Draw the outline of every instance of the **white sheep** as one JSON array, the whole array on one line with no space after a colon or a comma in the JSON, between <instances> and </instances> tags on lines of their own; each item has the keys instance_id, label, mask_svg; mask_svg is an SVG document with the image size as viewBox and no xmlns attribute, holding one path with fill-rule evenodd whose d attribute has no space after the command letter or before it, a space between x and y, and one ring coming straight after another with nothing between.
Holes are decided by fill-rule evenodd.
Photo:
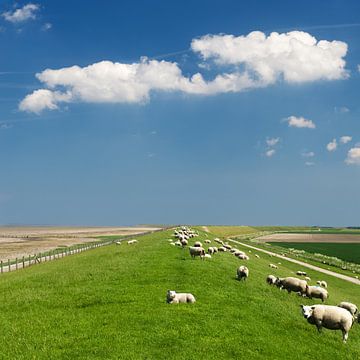
<instances>
[{"instance_id":1,"label":"white sheep","mask_svg":"<svg viewBox=\"0 0 360 360\"><path fill-rule=\"evenodd\" d=\"M176 293L176 291L167 290L167 302L171 304L178 303L195 303L196 301L195 296L190 293Z\"/></svg>"},{"instance_id":2,"label":"white sheep","mask_svg":"<svg viewBox=\"0 0 360 360\"><path fill-rule=\"evenodd\" d=\"M308 274L305 272L301 271L297 271L296 274L300 276L305 276Z\"/></svg>"},{"instance_id":3,"label":"white sheep","mask_svg":"<svg viewBox=\"0 0 360 360\"><path fill-rule=\"evenodd\" d=\"M249 256L248 256L245 254L240 254L236 256L241 260L249 260L250 259Z\"/></svg>"},{"instance_id":4,"label":"white sheep","mask_svg":"<svg viewBox=\"0 0 360 360\"><path fill-rule=\"evenodd\" d=\"M237 270L237 279L240 280L244 279L245 281L248 277L249 275L249 269L245 266L240 266Z\"/></svg>"},{"instance_id":5,"label":"white sheep","mask_svg":"<svg viewBox=\"0 0 360 360\"><path fill-rule=\"evenodd\" d=\"M212 247L214 251L214 253L216 253L218 252L218 248L214 246Z\"/></svg>"},{"instance_id":6,"label":"white sheep","mask_svg":"<svg viewBox=\"0 0 360 360\"><path fill-rule=\"evenodd\" d=\"M205 254L200 256L202 260L209 259L211 259L212 258L210 254Z\"/></svg>"},{"instance_id":7,"label":"white sheep","mask_svg":"<svg viewBox=\"0 0 360 360\"><path fill-rule=\"evenodd\" d=\"M288 277L284 278L277 278L275 284L281 289L286 289L289 293L293 291L294 292L298 292L302 295L306 294L307 282L304 280L293 277Z\"/></svg>"},{"instance_id":8,"label":"white sheep","mask_svg":"<svg viewBox=\"0 0 360 360\"><path fill-rule=\"evenodd\" d=\"M306 296L311 299L314 298L320 298L322 301L323 303L328 297L328 291L325 289L321 287L317 286L310 286L306 285Z\"/></svg>"},{"instance_id":9,"label":"white sheep","mask_svg":"<svg viewBox=\"0 0 360 360\"><path fill-rule=\"evenodd\" d=\"M344 344L347 340L349 331L351 329L353 322L353 317L349 311L343 308L335 306L323 305L317 305L307 306L301 305L303 315L307 321L311 324L316 326L319 332L321 332L322 327L333 330L341 330L343 335L343 340Z\"/></svg>"},{"instance_id":10,"label":"white sheep","mask_svg":"<svg viewBox=\"0 0 360 360\"><path fill-rule=\"evenodd\" d=\"M261 257L257 254L255 254L256 259L257 258L259 258Z\"/></svg>"},{"instance_id":11,"label":"white sheep","mask_svg":"<svg viewBox=\"0 0 360 360\"><path fill-rule=\"evenodd\" d=\"M199 256L205 255L205 250L201 247L189 247L189 251L192 258L196 258L194 257Z\"/></svg>"},{"instance_id":12,"label":"white sheep","mask_svg":"<svg viewBox=\"0 0 360 360\"><path fill-rule=\"evenodd\" d=\"M207 251L209 252L207 253L211 255L214 254L214 250L213 247L209 247Z\"/></svg>"},{"instance_id":13,"label":"white sheep","mask_svg":"<svg viewBox=\"0 0 360 360\"><path fill-rule=\"evenodd\" d=\"M229 250L233 249L232 248L232 246L228 244L223 244L223 247Z\"/></svg>"},{"instance_id":14,"label":"white sheep","mask_svg":"<svg viewBox=\"0 0 360 360\"><path fill-rule=\"evenodd\" d=\"M186 239L182 239L184 240L181 240L181 245L184 247L188 245L188 241Z\"/></svg>"},{"instance_id":15,"label":"white sheep","mask_svg":"<svg viewBox=\"0 0 360 360\"><path fill-rule=\"evenodd\" d=\"M311 278L307 276L304 278L306 281L311 281Z\"/></svg>"},{"instance_id":16,"label":"white sheep","mask_svg":"<svg viewBox=\"0 0 360 360\"><path fill-rule=\"evenodd\" d=\"M278 269L278 266L274 264L270 263L269 266L271 268Z\"/></svg>"},{"instance_id":17,"label":"white sheep","mask_svg":"<svg viewBox=\"0 0 360 360\"><path fill-rule=\"evenodd\" d=\"M129 245L136 244L138 241L135 239L131 240L130 240L126 243Z\"/></svg>"},{"instance_id":18,"label":"white sheep","mask_svg":"<svg viewBox=\"0 0 360 360\"><path fill-rule=\"evenodd\" d=\"M203 242L209 244L211 243L211 240L207 239Z\"/></svg>"},{"instance_id":19,"label":"white sheep","mask_svg":"<svg viewBox=\"0 0 360 360\"><path fill-rule=\"evenodd\" d=\"M116 241L115 244L117 245L121 245L121 241Z\"/></svg>"},{"instance_id":20,"label":"white sheep","mask_svg":"<svg viewBox=\"0 0 360 360\"><path fill-rule=\"evenodd\" d=\"M225 247L221 246L223 247L219 247L218 250L220 252L226 252L227 251Z\"/></svg>"},{"instance_id":21,"label":"white sheep","mask_svg":"<svg viewBox=\"0 0 360 360\"><path fill-rule=\"evenodd\" d=\"M193 246L196 247L202 247L202 243L200 241L196 241Z\"/></svg>"},{"instance_id":22,"label":"white sheep","mask_svg":"<svg viewBox=\"0 0 360 360\"><path fill-rule=\"evenodd\" d=\"M355 304L348 302L341 302L341 303L337 305L337 306L345 309L349 311L352 315L355 320L358 314L358 308Z\"/></svg>"}]
</instances>

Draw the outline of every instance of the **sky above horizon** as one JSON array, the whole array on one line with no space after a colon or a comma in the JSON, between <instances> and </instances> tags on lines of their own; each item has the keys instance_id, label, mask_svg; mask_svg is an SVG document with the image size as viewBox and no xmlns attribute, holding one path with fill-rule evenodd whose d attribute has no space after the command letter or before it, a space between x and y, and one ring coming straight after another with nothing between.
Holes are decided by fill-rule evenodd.
<instances>
[{"instance_id":1,"label":"sky above horizon","mask_svg":"<svg viewBox=\"0 0 360 360\"><path fill-rule=\"evenodd\" d=\"M0 153L2 168L0 179L0 225L18 224L69 225L198 224L360 226L360 108L358 99L360 87L360 3L356 1L244 1L198 1L194 2L136 1L85 1L67 2L55 0L30 2L3 1L0 5Z\"/></svg>"}]
</instances>

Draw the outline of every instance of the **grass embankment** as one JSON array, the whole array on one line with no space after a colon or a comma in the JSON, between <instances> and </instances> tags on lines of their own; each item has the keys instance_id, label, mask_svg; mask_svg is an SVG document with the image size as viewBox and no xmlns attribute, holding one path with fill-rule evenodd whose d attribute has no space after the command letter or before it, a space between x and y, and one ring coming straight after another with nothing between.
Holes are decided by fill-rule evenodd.
<instances>
[{"instance_id":1,"label":"grass embankment","mask_svg":"<svg viewBox=\"0 0 360 360\"><path fill-rule=\"evenodd\" d=\"M207 228L209 229L210 233L214 235L215 236L226 237L242 235L247 234L252 234L258 232L258 230L252 227L248 226L208 226Z\"/></svg>"},{"instance_id":2,"label":"grass embankment","mask_svg":"<svg viewBox=\"0 0 360 360\"><path fill-rule=\"evenodd\" d=\"M329 358L343 360L360 358L360 325L353 325L347 345L341 344L341 332L325 330L321 335L301 317L298 304L311 304L319 301L303 299L294 294L290 295L266 284L264 279L270 272L268 264L275 260L264 254L258 260L250 253L251 260L246 263L250 270L250 278L245 282L235 281L236 268L243 262L228 253L217 254L210 261L192 260L186 251L168 244L170 231L143 236L136 245L111 245L0 276L0 291L2 295L0 318L1 327L0 344L0 358L7 359L256 359L308 359ZM359 286L302 268L315 280L320 278L328 282L330 295L329 304L335 304L343 300L357 302L360 296ZM169 305L164 302L167 289L194 293L197 299L196 304ZM278 270L270 271L281 276L290 275L301 267L283 261ZM200 240L210 235L201 234Z\"/></svg>"},{"instance_id":3,"label":"grass embankment","mask_svg":"<svg viewBox=\"0 0 360 360\"><path fill-rule=\"evenodd\" d=\"M304 243L280 242L270 243L282 247L287 248L291 248L305 251L313 254L317 253L339 258L343 260L355 263L360 264L360 243L310 243L312 242Z\"/></svg>"}]
</instances>

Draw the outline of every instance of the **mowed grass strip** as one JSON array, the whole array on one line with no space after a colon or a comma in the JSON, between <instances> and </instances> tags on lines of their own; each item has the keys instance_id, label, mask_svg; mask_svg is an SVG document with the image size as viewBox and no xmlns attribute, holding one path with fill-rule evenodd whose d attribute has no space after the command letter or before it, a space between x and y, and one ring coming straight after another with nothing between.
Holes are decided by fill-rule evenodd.
<instances>
[{"instance_id":1,"label":"mowed grass strip","mask_svg":"<svg viewBox=\"0 0 360 360\"><path fill-rule=\"evenodd\" d=\"M312 253L318 253L330 256L336 257L343 260L355 263L360 264L360 243L319 243L305 242L301 243L285 242L281 242L271 243L270 244L286 248L292 248Z\"/></svg>"},{"instance_id":2,"label":"mowed grass strip","mask_svg":"<svg viewBox=\"0 0 360 360\"><path fill-rule=\"evenodd\" d=\"M139 238L139 243L131 246L125 244L108 246L0 276L0 290L2 297L0 316L1 331L0 338L0 358L7 359L203 359L311 359L315 358L350 359L360 358L360 325L353 325L347 345L341 344L341 332L325 330L321 335L301 317L299 304L315 304L318 300L307 300L266 285L265 278L270 273L281 276L290 275L300 268L284 261L277 270L270 270L268 264L275 259L263 254L259 260L249 253L251 259L246 264L250 270L250 278L245 282L235 281L236 269L242 262L229 253L217 254L208 262L190 258L188 251L168 244L172 232L168 231ZM315 280L320 278L329 282L330 303L335 304L341 300L358 301L360 294L359 287L334 278L309 271L309 275ZM193 293L198 301L194 304L169 305L165 301L166 289ZM202 232L199 241L207 236Z\"/></svg>"}]
</instances>

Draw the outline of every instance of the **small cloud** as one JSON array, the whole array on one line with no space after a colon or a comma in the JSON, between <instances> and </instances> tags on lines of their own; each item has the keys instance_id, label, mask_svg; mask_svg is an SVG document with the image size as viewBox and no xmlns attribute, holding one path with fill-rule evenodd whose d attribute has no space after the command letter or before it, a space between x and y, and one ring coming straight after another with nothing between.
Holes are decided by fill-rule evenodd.
<instances>
[{"instance_id":1,"label":"small cloud","mask_svg":"<svg viewBox=\"0 0 360 360\"><path fill-rule=\"evenodd\" d=\"M276 138L268 138L266 139L266 143L269 147L273 147L273 146L277 145L280 140L280 138L278 137Z\"/></svg>"},{"instance_id":2,"label":"small cloud","mask_svg":"<svg viewBox=\"0 0 360 360\"><path fill-rule=\"evenodd\" d=\"M289 116L289 117L285 119L288 123L288 126L291 127L302 128L306 128L315 129L316 127L316 126L312 120L305 119L304 117Z\"/></svg>"},{"instance_id":3,"label":"small cloud","mask_svg":"<svg viewBox=\"0 0 360 360\"><path fill-rule=\"evenodd\" d=\"M3 130L9 129L13 127L13 125L11 124L5 123L1 123L0 125L0 129Z\"/></svg>"},{"instance_id":4,"label":"small cloud","mask_svg":"<svg viewBox=\"0 0 360 360\"><path fill-rule=\"evenodd\" d=\"M274 149L270 149L266 151L265 156L268 157L272 157L276 152L276 150Z\"/></svg>"},{"instance_id":5,"label":"small cloud","mask_svg":"<svg viewBox=\"0 0 360 360\"><path fill-rule=\"evenodd\" d=\"M25 5L22 8L18 8L13 11L8 11L3 13L2 16L4 19L15 24L27 21L28 20L33 20L36 18L36 14L39 10L40 8L38 4L34 4L30 3Z\"/></svg>"},{"instance_id":6,"label":"small cloud","mask_svg":"<svg viewBox=\"0 0 360 360\"><path fill-rule=\"evenodd\" d=\"M328 143L326 147L329 152L334 152L337 148L337 143L336 139L334 139L329 143Z\"/></svg>"},{"instance_id":7,"label":"small cloud","mask_svg":"<svg viewBox=\"0 0 360 360\"><path fill-rule=\"evenodd\" d=\"M155 157L155 153L148 153L147 156L148 158L152 158Z\"/></svg>"},{"instance_id":8,"label":"small cloud","mask_svg":"<svg viewBox=\"0 0 360 360\"><path fill-rule=\"evenodd\" d=\"M350 136L344 136L340 137L340 143L345 144L351 141L352 139L352 137Z\"/></svg>"},{"instance_id":9,"label":"small cloud","mask_svg":"<svg viewBox=\"0 0 360 360\"><path fill-rule=\"evenodd\" d=\"M355 147L353 148L351 148L348 152L346 160L345 158L345 163L349 165L360 165L360 147Z\"/></svg>"},{"instance_id":10,"label":"small cloud","mask_svg":"<svg viewBox=\"0 0 360 360\"><path fill-rule=\"evenodd\" d=\"M303 152L301 155L304 157L314 157L315 155L315 153L311 151L309 152Z\"/></svg>"},{"instance_id":11,"label":"small cloud","mask_svg":"<svg viewBox=\"0 0 360 360\"><path fill-rule=\"evenodd\" d=\"M350 109L344 106L340 107L335 107L334 110L336 113L346 113L350 111Z\"/></svg>"},{"instance_id":12,"label":"small cloud","mask_svg":"<svg viewBox=\"0 0 360 360\"><path fill-rule=\"evenodd\" d=\"M45 23L41 28L42 31L47 31L51 29L52 28L52 24L50 23Z\"/></svg>"},{"instance_id":13,"label":"small cloud","mask_svg":"<svg viewBox=\"0 0 360 360\"><path fill-rule=\"evenodd\" d=\"M158 132L154 130L149 133L152 135L156 135L157 133Z\"/></svg>"},{"instance_id":14,"label":"small cloud","mask_svg":"<svg viewBox=\"0 0 360 360\"><path fill-rule=\"evenodd\" d=\"M310 162L305 162L305 165L308 166L314 166L315 164L316 163L312 162L308 161Z\"/></svg>"}]
</instances>

